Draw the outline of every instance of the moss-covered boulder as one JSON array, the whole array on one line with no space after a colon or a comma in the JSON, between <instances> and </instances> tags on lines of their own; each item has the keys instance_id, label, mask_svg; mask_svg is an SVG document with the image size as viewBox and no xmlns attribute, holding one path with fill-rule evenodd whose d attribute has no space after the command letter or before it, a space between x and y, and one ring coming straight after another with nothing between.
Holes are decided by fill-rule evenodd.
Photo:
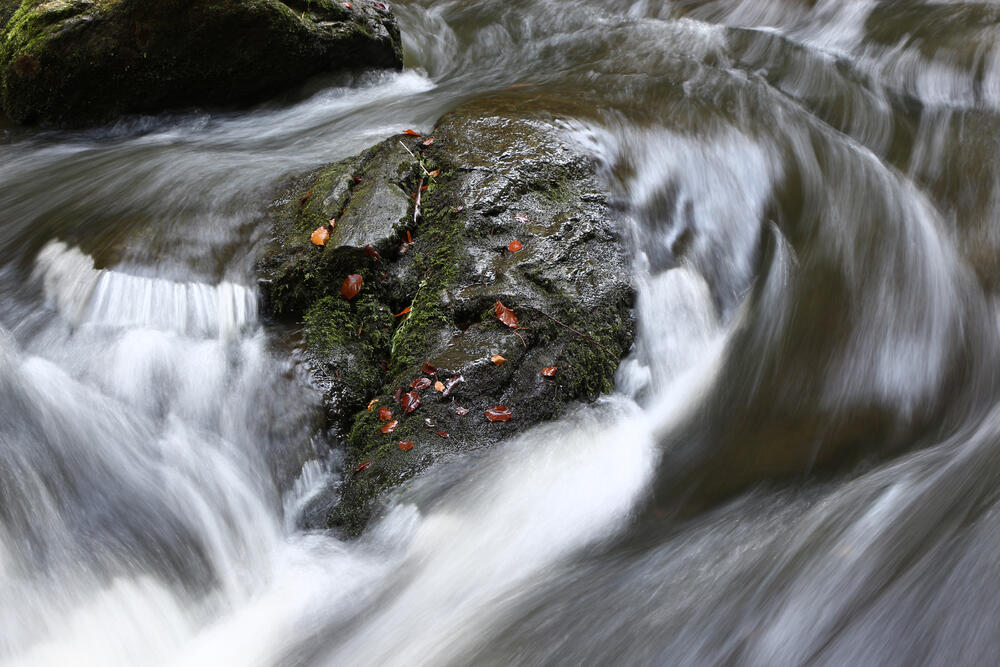
<instances>
[{"instance_id":1,"label":"moss-covered boulder","mask_svg":"<svg viewBox=\"0 0 1000 667\"><path fill-rule=\"evenodd\" d=\"M401 67L400 37L395 20L384 4L362 0L344 4L331 0L7 0L0 0L0 105L14 121L64 125L80 125L105 121L123 113L154 111L198 105L223 105L255 101L321 72Z\"/></svg>"},{"instance_id":2,"label":"moss-covered boulder","mask_svg":"<svg viewBox=\"0 0 1000 667\"><path fill-rule=\"evenodd\" d=\"M273 206L275 233L260 262L270 310L275 317L304 321L306 345L316 376L326 387L328 423L347 448L349 476L325 515L329 525L352 535L361 530L382 493L442 457L493 444L543 420L555 419L572 403L592 400L613 388L614 372L633 340L632 292L627 255L603 191L595 177L595 163L549 122L531 117L501 118L478 106L467 106L445 116L434 130L434 139L395 136L361 155L293 179ZM309 243L310 232L332 218L337 219L330 242L322 248ZM339 292L345 276L356 273L364 277L362 292L348 302ZM503 324L495 312L499 300L519 318L517 330ZM485 411L500 404L511 411L510 421L489 421ZM386 408L398 425L383 434L380 408ZM419 407L408 413L403 406L410 391L419 396ZM414 216L416 193L422 185L420 215ZM400 449L401 440L415 443L411 450Z\"/></svg>"}]
</instances>

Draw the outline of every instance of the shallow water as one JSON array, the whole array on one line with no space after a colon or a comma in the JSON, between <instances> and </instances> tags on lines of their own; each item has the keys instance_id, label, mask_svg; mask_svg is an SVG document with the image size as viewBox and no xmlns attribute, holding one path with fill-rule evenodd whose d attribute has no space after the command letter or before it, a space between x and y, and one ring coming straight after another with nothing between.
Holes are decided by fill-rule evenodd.
<instances>
[{"instance_id":1,"label":"shallow water","mask_svg":"<svg viewBox=\"0 0 1000 667\"><path fill-rule=\"evenodd\" d=\"M999 507L1000 437L998 306L1000 87L998 3L854 0L677 0L673 2L423 0L396 4L407 51L404 73L317 81L280 101L240 112L199 112L135 118L90 131L0 130L0 665L927 664L988 665L1000 651ZM477 97L499 108L548 113L596 158L634 254L639 339L618 375L619 391L580 413L431 472L393 496L380 519L353 543L295 528L310 495L335 485L342 470L315 422L320 399L296 357L258 314L254 255L267 230L258 214L277 177L346 156L408 126L427 131L443 112Z\"/></svg>"}]
</instances>

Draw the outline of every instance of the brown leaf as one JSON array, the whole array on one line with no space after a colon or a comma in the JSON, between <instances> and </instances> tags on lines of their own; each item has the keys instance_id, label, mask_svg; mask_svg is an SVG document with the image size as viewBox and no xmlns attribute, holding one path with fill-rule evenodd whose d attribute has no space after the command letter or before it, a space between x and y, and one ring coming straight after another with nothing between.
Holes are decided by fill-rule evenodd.
<instances>
[{"instance_id":1,"label":"brown leaf","mask_svg":"<svg viewBox=\"0 0 1000 667\"><path fill-rule=\"evenodd\" d=\"M413 242L412 236L410 230L406 230L406 243L410 244L414 243Z\"/></svg>"},{"instance_id":2,"label":"brown leaf","mask_svg":"<svg viewBox=\"0 0 1000 667\"><path fill-rule=\"evenodd\" d=\"M411 311L411 307L406 307L404 310L397 314L393 316L396 318L409 314Z\"/></svg>"},{"instance_id":3,"label":"brown leaf","mask_svg":"<svg viewBox=\"0 0 1000 667\"><path fill-rule=\"evenodd\" d=\"M449 434L443 430L439 430L435 433L439 436L443 438L448 438Z\"/></svg>"},{"instance_id":4,"label":"brown leaf","mask_svg":"<svg viewBox=\"0 0 1000 667\"><path fill-rule=\"evenodd\" d=\"M378 399L372 399L369 403L367 407L367 411L372 411L374 408L378 403Z\"/></svg>"},{"instance_id":5,"label":"brown leaf","mask_svg":"<svg viewBox=\"0 0 1000 667\"><path fill-rule=\"evenodd\" d=\"M351 3L347 2L341 2L340 5L349 10L353 10L353 6Z\"/></svg>"},{"instance_id":6,"label":"brown leaf","mask_svg":"<svg viewBox=\"0 0 1000 667\"><path fill-rule=\"evenodd\" d=\"M420 391L424 390L431 386L432 383L430 379L425 377L421 377L414 380L411 384L411 388Z\"/></svg>"},{"instance_id":7,"label":"brown leaf","mask_svg":"<svg viewBox=\"0 0 1000 667\"><path fill-rule=\"evenodd\" d=\"M310 239L313 244L319 246L325 246L330 237L330 229L328 225L322 225L312 232Z\"/></svg>"},{"instance_id":8,"label":"brown leaf","mask_svg":"<svg viewBox=\"0 0 1000 667\"><path fill-rule=\"evenodd\" d=\"M449 378L445 384L445 387L442 393L442 398L448 398L451 394L457 384L464 382L464 377L460 375Z\"/></svg>"},{"instance_id":9,"label":"brown leaf","mask_svg":"<svg viewBox=\"0 0 1000 667\"><path fill-rule=\"evenodd\" d=\"M510 409L505 406L499 405L488 409L485 412L486 417L490 422L503 421L509 421L512 416Z\"/></svg>"},{"instance_id":10,"label":"brown leaf","mask_svg":"<svg viewBox=\"0 0 1000 667\"><path fill-rule=\"evenodd\" d=\"M382 434L387 434L395 430L399 424L398 420L391 420L382 425L380 429Z\"/></svg>"},{"instance_id":11,"label":"brown leaf","mask_svg":"<svg viewBox=\"0 0 1000 667\"><path fill-rule=\"evenodd\" d=\"M557 370L557 366L551 366L545 368L541 370L541 374L546 377L555 377Z\"/></svg>"},{"instance_id":12,"label":"brown leaf","mask_svg":"<svg viewBox=\"0 0 1000 667\"><path fill-rule=\"evenodd\" d=\"M359 274L352 274L347 276L343 282L340 291L343 298L350 300L357 296L363 285L363 277Z\"/></svg>"},{"instance_id":13,"label":"brown leaf","mask_svg":"<svg viewBox=\"0 0 1000 667\"><path fill-rule=\"evenodd\" d=\"M460 407L456 407L455 412L457 415L462 416L468 414L469 410L470 409L466 408L459 406Z\"/></svg>"},{"instance_id":14,"label":"brown leaf","mask_svg":"<svg viewBox=\"0 0 1000 667\"><path fill-rule=\"evenodd\" d=\"M358 465L354 470L355 474L359 473L367 469L371 465L372 461L368 460Z\"/></svg>"},{"instance_id":15,"label":"brown leaf","mask_svg":"<svg viewBox=\"0 0 1000 667\"><path fill-rule=\"evenodd\" d=\"M361 177L355 176L352 178L354 184L360 184L363 180Z\"/></svg>"},{"instance_id":16,"label":"brown leaf","mask_svg":"<svg viewBox=\"0 0 1000 667\"><path fill-rule=\"evenodd\" d=\"M518 320L513 310L504 305L501 301L498 300L495 305L495 311L496 315L501 322L512 329L518 329Z\"/></svg>"},{"instance_id":17,"label":"brown leaf","mask_svg":"<svg viewBox=\"0 0 1000 667\"><path fill-rule=\"evenodd\" d=\"M421 369L423 373L432 375L437 372L437 368L432 365L428 362L426 362Z\"/></svg>"},{"instance_id":18,"label":"brown leaf","mask_svg":"<svg viewBox=\"0 0 1000 667\"><path fill-rule=\"evenodd\" d=\"M381 255L370 245L366 245L363 250L365 254L369 257L373 259L377 262L381 262Z\"/></svg>"},{"instance_id":19,"label":"brown leaf","mask_svg":"<svg viewBox=\"0 0 1000 667\"><path fill-rule=\"evenodd\" d=\"M515 239L509 243L507 247L509 252L515 253L521 250L523 246L521 242Z\"/></svg>"},{"instance_id":20,"label":"brown leaf","mask_svg":"<svg viewBox=\"0 0 1000 667\"><path fill-rule=\"evenodd\" d=\"M399 403L403 392L403 388L401 387L397 387L395 391L394 390L393 398L395 402Z\"/></svg>"},{"instance_id":21,"label":"brown leaf","mask_svg":"<svg viewBox=\"0 0 1000 667\"><path fill-rule=\"evenodd\" d=\"M431 146L434 143L435 139L433 136L428 138L422 142L421 143L422 146L427 147Z\"/></svg>"},{"instance_id":22,"label":"brown leaf","mask_svg":"<svg viewBox=\"0 0 1000 667\"><path fill-rule=\"evenodd\" d=\"M384 406L378 409L378 419L381 421L388 421L392 420L393 416L392 410L389 408Z\"/></svg>"},{"instance_id":23,"label":"brown leaf","mask_svg":"<svg viewBox=\"0 0 1000 667\"><path fill-rule=\"evenodd\" d=\"M423 136L419 133L412 129L408 129L401 132L404 134L417 137ZM372 3L375 4L379 4L377 3Z\"/></svg>"},{"instance_id":24,"label":"brown leaf","mask_svg":"<svg viewBox=\"0 0 1000 667\"><path fill-rule=\"evenodd\" d=\"M431 179L438 177L440 174L440 169L436 169L429 172L428 175Z\"/></svg>"},{"instance_id":25,"label":"brown leaf","mask_svg":"<svg viewBox=\"0 0 1000 667\"><path fill-rule=\"evenodd\" d=\"M506 359L498 354L491 356L490 360L494 365L499 366L503 365L506 361Z\"/></svg>"},{"instance_id":26,"label":"brown leaf","mask_svg":"<svg viewBox=\"0 0 1000 667\"><path fill-rule=\"evenodd\" d=\"M434 389L438 392L443 392L445 388L445 385L440 381L436 381L434 384Z\"/></svg>"},{"instance_id":27,"label":"brown leaf","mask_svg":"<svg viewBox=\"0 0 1000 667\"><path fill-rule=\"evenodd\" d=\"M299 198L300 204L304 204L313 196L313 192L311 189L309 192Z\"/></svg>"},{"instance_id":28,"label":"brown leaf","mask_svg":"<svg viewBox=\"0 0 1000 667\"><path fill-rule=\"evenodd\" d=\"M406 440L398 442L399 449L403 451L409 451L413 449L415 445L413 441Z\"/></svg>"},{"instance_id":29,"label":"brown leaf","mask_svg":"<svg viewBox=\"0 0 1000 667\"><path fill-rule=\"evenodd\" d=\"M405 414L409 414L420 406L421 402L419 394L414 391L410 391L403 395L401 402Z\"/></svg>"}]
</instances>

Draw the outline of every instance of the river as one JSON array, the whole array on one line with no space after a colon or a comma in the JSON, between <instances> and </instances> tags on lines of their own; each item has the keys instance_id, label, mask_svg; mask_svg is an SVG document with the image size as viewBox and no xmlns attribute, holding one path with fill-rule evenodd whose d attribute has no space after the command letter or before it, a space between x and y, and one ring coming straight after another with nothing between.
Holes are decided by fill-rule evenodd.
<instances>
[{"instance_id":1,"label":"river","mask_svg":"<svg viewBox=\"0 0 1000 667\"><path fill-rule=\"evenodd\" d=\"M855 665L992 664L1000 653L1000 300L1000 50L1000 4L994 2L855 0L409 0L395 3L405 44L405 71L353 79L326 78L253 110L140 116L86 132L0 128L0 665ZM345 157L406 127L428 131L441 114L467 100L486 97L557 114L560 127L594 154L635 256L637 345L617 373L618 393L461 462L438 466L407 486L357 541L298 528L310 496L336 485L343 464L315 423L321 400L285 331L261 322L254 258L268 232L259 215L277 177Z\"/></svg>"}]
</instances>

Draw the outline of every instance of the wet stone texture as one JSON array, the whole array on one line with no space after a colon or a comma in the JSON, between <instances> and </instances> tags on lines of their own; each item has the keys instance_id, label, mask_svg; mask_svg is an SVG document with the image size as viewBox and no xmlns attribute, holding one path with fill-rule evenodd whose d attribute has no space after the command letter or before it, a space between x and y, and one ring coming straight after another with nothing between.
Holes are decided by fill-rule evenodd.
<instances>
[{"instance_id":1,"label":"wet stone texture","mask_svg":"<svg viewBox=\"0 0 1000 667\"><path fill-rule=\"evenodd\" d=\"M302 321L314 375L326 393L327 420L332 433L347 447L347 476L340 490L319 501L311 514L313 523L356 535L369 519L383 493L444 456L492 445L538 422L556 418L572 403L592 400L613 389L614 372L633 342L632 290L627 255L612 212L594 175L594 161L546 120L502 117L469 105L445 116L434 130L435 142L425 148L420 137L396 136L357 156L291 180L271 207L275 236L262 254L261 269L269 311L277 318ZM333 216L338 221L326 247L311 245L310 232ZM340 295L340 283L353 272L363 276L363 291L349 302ZM513 310L520 322L517 331L499 322L494 309L498 300ZM511 420L490 422L484 411L499 404L511 409ZM420 406L407 415L398 397L414 390L420 395ZM378 408L385 407L398 423L394 431L382 434ZM421 182L428 186L421 196L422 216L414 223L414 196ZM413 450L401 451L399 441L415 442ZM542 369L557 367L553 377L542 376ZM401 142L423 161L423 167L402 147ZM490 361L495 354L507 359L501 366ZM507 248L516 239L522 246L516 253Z\"/></svg>"},{"instance_id":2,"label":"wet stone texture","mask_svg":"<svg viewBox=\"0 0 1000 667\"><path fill-rule=\"evenodd\" d=\"M359 0L350 9L333 0L109 0L0 0L0 104L13 121L75 126L104 122L126 112L149 112L194 106L240 104L257 101L321 72L358 71L373 68L402 68L400 37L395 19L382 4Z\"/></svg>"}]
</instances>

